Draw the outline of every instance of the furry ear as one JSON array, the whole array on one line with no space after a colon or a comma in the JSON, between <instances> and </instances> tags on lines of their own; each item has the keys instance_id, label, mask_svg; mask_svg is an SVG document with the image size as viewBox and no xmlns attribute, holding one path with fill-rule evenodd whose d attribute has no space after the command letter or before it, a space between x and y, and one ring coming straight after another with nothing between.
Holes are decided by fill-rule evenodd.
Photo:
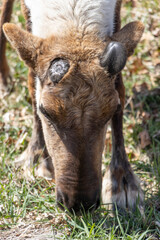
<instances>
[{"instance_id":1,"label":"furry ear","mask_svg":"<svg viewBox=\"0 0 160 240\"><path fill-rule=\"evenodd\" d=\"M42 41L43 40L39 38L34 36L30 33L21 29L17 26L15 24L7 23L3 25L3 30L5 34L5 35L14 48L16 49L20 57L27 65L33 69L37 68L36 67L37 59L38 53L39 55L40 48Z\"/></svg>"},{"instance_id":2,"label":"furry ear","mask_svg":"<svg viewBox=\"0 0 160 240\"><path fill-rule=\"evenodd\" d=\"M126 63L127 57L128 57L133 54L134 50L138 43L139 42L144 30L144 27L142 23L138 22L131 22L124 27L118 32L112 35L111 39L110 37L111 41L107 46L103 53L101 58L100 61L101 66L107 69L108 72L112 75L114 75L120 72L124 67Z\"/></svg>"},{"instance_id":3,"label":"furry ear","mask_svg":"<svg viewBox=\"0 0 160 240\"><path fill-rule=\"evenodd\" d=\"M138 22L132 22L124 26L120 31L116 33L111 37L112 41L116 41L119 42L124 45L125 49L126 47L127 55L128 57L132 55L134 53L134 49L135 49L142 36L144 29L144 25L140 22L136 21Z\"/></svg>"}]
</instances>

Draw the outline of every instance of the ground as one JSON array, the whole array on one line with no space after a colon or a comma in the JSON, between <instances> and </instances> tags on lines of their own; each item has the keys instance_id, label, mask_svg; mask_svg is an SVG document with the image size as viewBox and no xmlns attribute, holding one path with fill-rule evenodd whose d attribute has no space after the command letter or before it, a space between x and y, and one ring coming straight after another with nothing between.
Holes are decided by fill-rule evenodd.
<instances>
[{"instance_id":1,"label":"ground","mask_svg":"<svg viewBox=\"0 0 160 240\"><path fill-rule=\"evenodd\" d=\"M27 69L23 62L21 62L15 52L8 43L7 49L7 55L11 71L12 79L9 83L11 93L0 101L0 213L0 240L9 239L44 239L122 239L127 240L134 239L160 239L160 86L160 9L159 0L142 1L134 1L134 9L130 0L124 0L122 11L123 22L122 25L134 20L141 20L145 26L145 31L143 37L134 54L129 60L123 72L123 76L126 89L126 101L124 119L124 134L127 153L130 161L135 171L141 180L142 187L145 193L145 219L138 211L134 213L126 212L125 216L116 211L114 216L102 206L96 210L95 214L84 214L79 217L69 215L60 211L55 205L54 183L41 179L26 180L23 176L23 171L14 165L14 161L26 147L29 141L31 135L32 117L32 112L30 99L27 87ZM109 130L106 137L106 142L105 151L103 155L103 169L107 166L111 157L111 135ZM14 13L11 21L24 27L24 20L21 14L18 1L16 1L14 7ZM3 1L0 0L0 8Z\"/></svg>"}]
</instances>

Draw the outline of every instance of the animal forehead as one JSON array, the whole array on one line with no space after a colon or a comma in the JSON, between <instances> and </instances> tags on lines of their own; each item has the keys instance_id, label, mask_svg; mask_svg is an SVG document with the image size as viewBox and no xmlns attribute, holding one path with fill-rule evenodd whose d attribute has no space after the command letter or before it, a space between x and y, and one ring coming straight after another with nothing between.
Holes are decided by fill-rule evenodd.
<instances>
[{"instance_id":1,"label":"animal forehead","mask_svg":"<svg viewBox=\"0 0 160 240\"><path fill-rule=\"evenodd\" d=\"M53 121L60 129L69 129L78 130L82 134L88 134L90 130L97 126L101 127L110 117L115 109L116 101L116 96L113 88L105 86L101 86L97 84L92 84L92 85L85 81L75 81L70 84L65 84L65 86L59 87L52 91L48 92L46 91L41 98L41 102L45 109L47 114L45 114L49 120ZM85 132L83 131L85 128Z\"/></svg>"},{"instance_id":2,"label":"animal forehead","mask_svg":"<svg viewBox=\"0 0 160 240\"><path fill-rule=\"evenodd\" d=\"M43 88L41 98L41 103L44 107L49 115L49 118L56 122L62 128L71 128L78 129L84 127L90 129L97 124L102 124L110 115L110 111L112 114L112 108L115 110L116 98L113 81L110 80L104 71L94 70L96 72L93 72L93 68L88 69L83 62L81 69L77 69L74 75L74 71L57 84L53 85L47 83L51 80L46 79L46 83Z\"/></svg>"},{"instance_id":3,"label":"animal forehead","mask_svg":"<svg viewBox=\"0 0 160 240\"><path fill-rule=\"evenodd\" d=\"M80 66L75 69L71 73L67 73L68 75L61 81L53 87L52 85L48 89L48 79L44 85L43 92L44 99L49 105L51 104L54 108L61 106L61 110L65 108L69 108L74 106L84 110L91 106L92 104L98 107L103 107L106 102L110 101L113 95L114 87L113 81L110 80L104 71L100 71L96 66L91 67L89 63L87 67L84 61ZM55 102L54 106L50 103Z\"/></svg>"},{"instance_id":4,"label":"animal forehead","mask_svg":"<svg viewBox=\"0 0 160 240\"><path fill-rule=\"evenodd\" d=\"M97 36L82 36L82 34L76 34L76 36L71 34L69 34L64 37L53 37L53 36L48 39L44 41L43 53L47 55L55 55L60 57L61 56L65 56L74 60L78 59L82 61L85 60L97 57L101 54L105 47L106 43L102 42Z\"/></svg>"}]
</instances>

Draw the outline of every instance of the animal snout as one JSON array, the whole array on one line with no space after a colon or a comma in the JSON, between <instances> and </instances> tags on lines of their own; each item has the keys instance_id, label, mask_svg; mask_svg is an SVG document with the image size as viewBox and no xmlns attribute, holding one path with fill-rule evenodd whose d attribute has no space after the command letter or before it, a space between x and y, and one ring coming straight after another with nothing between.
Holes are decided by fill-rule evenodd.
<instances>
[{"instance_id":1,"label":"animal snout","mask_svg":"<svg viewBox=\"0 0 160 240\"><path fill-rule=\"evenodd\" d=\"M87 194L82 193L84 194L79 193L73 194L72 191L68 192L64 192L59 187L57 190L57 205L63 210L68 210L69 212L78 214L84 211L93 211L98 208L98 207L100 204L100 195L98 191L95 192L91 194L85 193Z\"/></svg>"}]
</instances>

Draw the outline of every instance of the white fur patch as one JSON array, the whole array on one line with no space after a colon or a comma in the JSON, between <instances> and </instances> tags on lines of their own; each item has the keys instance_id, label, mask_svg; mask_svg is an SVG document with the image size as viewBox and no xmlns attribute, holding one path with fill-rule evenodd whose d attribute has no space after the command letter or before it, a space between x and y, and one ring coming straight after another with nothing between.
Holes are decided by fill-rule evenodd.
<instances>
[{"instance_id":1,"label":"white fur patch","mask_svg":"<svg viewBox=\"0 0 160 240\"><path fill-rule=\"evenodd\" d=\"M25 5L29 8L31 17L32 27L32 33L38 37L45 38L51 35L56 34L61 34L65 32L69 28L74 26L78 29L81 29L87 31L93 31L97 32L100 37L103 38L107 35L109 36L112 35L114 27L114 16L115 10L116 0L25 0Z\"/></svg>"}]
</instances>

